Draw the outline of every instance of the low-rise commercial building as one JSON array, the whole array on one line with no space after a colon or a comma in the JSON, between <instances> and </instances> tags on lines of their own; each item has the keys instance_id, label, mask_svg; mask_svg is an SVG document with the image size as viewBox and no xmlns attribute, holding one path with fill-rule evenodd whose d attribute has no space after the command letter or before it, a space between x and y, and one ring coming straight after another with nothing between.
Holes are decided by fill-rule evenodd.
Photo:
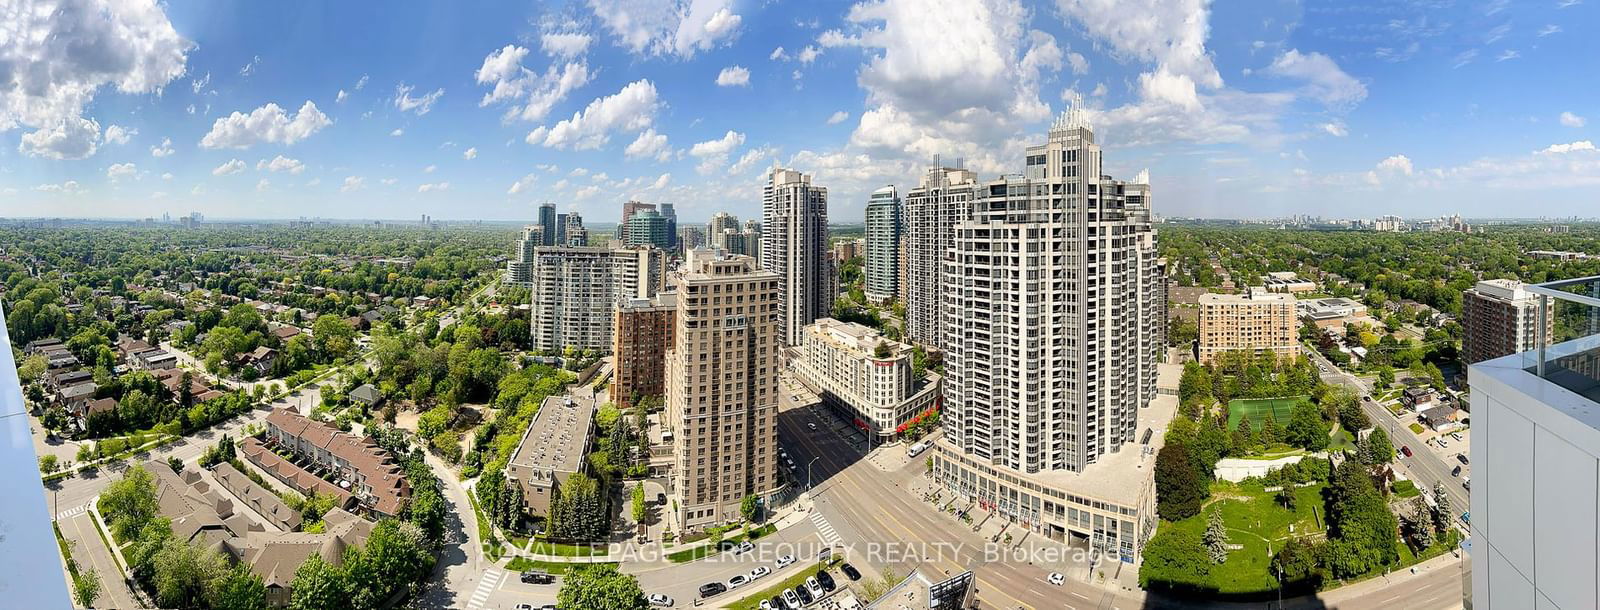
<instances>
[{"instance_id":1,"label":"low-rise commercial building","mask_svg":"<svg viewBox=\"0 0 1600 610\"><path fill-rule=\"evenodd\" d=\"M1315 282L1299 278L1295 272L1269 272L1263 280L1263 287L1272 292L1288 293L1295 294L1315 291L1317 287Z\"/></svg>"},{"instance_id":2,"label":"low-rise commercial building","mask_svg":"<svg viewBox=\"0 0 1600 610\"><path fill-rule=\"evenodd\" d=\"M920 379L913 375L913 347L909 344L888 340L875 330L859 324L842 322L832 318L822 318L804 328L801 345L789 348L791 366L799 380L821 396L825 402L855 418L858 427L864 426L880 437L893 437L899 428L917 415L935 407L940 393L940 377L931 373Z\"/></svg>"},{"instance_id":3,"label":"low-rise commercial building","mask_svg":"<svg viewBox=\"0 0 1600 610\"><path fill-rule=\"evenodd\" d=\"M1295 316L1295 299L1291 294L1269 292L1261 288L1252 288L1248 293L1240 295L1228 294L1208 294L1201 297L1199 303L1197 356L1201 363L1210 364L1222 353L1233 351L1246 351L1254 353L1270 352L1282 358L1293 358L1299 354L1298 337L1298 322Z\"/></svg>"},{"instance_id":4,"label":"low-rise commercial building","mask_svg":"<svg viewBox=\"0 0 1600 610\"><path fill-rule=\"evenodd\" d=\"M536 517L547 517L552 503L569 477L582 471L594 434L594 401L584 397L552 396L545 399L506 466L507 481L521 487L525 512Z\"/></svg>"}]
</instances>

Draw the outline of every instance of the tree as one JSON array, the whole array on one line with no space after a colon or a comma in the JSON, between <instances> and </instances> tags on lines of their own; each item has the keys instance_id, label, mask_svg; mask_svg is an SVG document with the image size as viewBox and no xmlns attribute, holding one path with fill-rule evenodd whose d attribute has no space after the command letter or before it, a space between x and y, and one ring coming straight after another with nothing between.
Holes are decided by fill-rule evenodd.
<instances>
[{"instance_id":1,"label":"tree","mask_svg":"<svg viewBox=\"0 0 1600 610\"><path fill-rule=\"evenodd\" d=\"M1261 430L1258 437L1258 442L1264 447L1270 447L1279 443L1281 439L1281 434L1273 413L1269 410L1264 417Z\"/></svg>"},{"instance_id":2,"label":"tree","mask_svg":"<svg viewBox=\"0 0 1600 610\"><path fill-rule=\"evenodd\" d=\"M346 320L337 316L320 316L314 324L312 334L314 347L325 363L346 356L353 348L357 330Z\"/></svg>"},{"instance_id":3,"label":"tree","mask_svg":"<svg viewBox=\"0 0 1600 610\"><path fill-rule=\"evenodd\" d=\"M39 458L39 469L42 474L51 474L58 470L59 466L59 457L50 453Z\"/></svg>"},{"instance_id":4,"label":"tree","mask_svg":"<svg viewBox=\"0 0 1600 610\"><path fill-rule=\"evenodd\" d=\"M312 553L296 571L292 586L292 595L290 607L296 610L323 610L346 607L348 603L348 588L341 568L326 562L318 553Z\"/></svg>"},{"instance_id":5,"label":"tree","mask_svg":"<svg viewBox=\"0 0 1600 610\"><path fill-rule=\"evenodd\" d=\"M1353 461L1345 461L1336 470L1328 491L1328 518L1329 530L1328 565L1335 578L1347 578L1368 574L1398 560L1396 548L1398 524L1385 499L1376 488L1367 467Z\"/></svg>"},{"instance_id":6,"label":"tree","mask_svg":"<svg viewBox=\"0 0 1600 610\"><path fill-rule=\"evenodd\" d=\"M1248 415L1243 415L1235 431L1238 435L1244 439L1245 444L1253 446L1257 444L1257 437Z\"/></svg>"},{"instance_id":7,"label":"tree","mask_svg":"<svg viewBox=\"0 0 1600 610\"><path fill-rule=\"evenodd\" d=\"M1198 514L1202 503L1209 495L1208 482L1204 480L1194 466L1187 445L1180 443L1175 444L1169 443L1158 452L1154 474L1158 502L1157 511L1161 518L1170 521L1177 521Z\"/></svg>"},{"instance_id":8,"label":"tree","mask_svg":"<svg viewBox=\"0 0 1600 610\"><path fill-rule=\"evenodd\" d=\"M647 514L647 509L642 482L635 485L631 493L631 512L633 520L637 523L643 523Z\"/></svg>"},{"instance_id":9,"label":"tree","mask_svg":"<svg viewBox=\"0 0 1600 610\"><path fill-rule=\"evenodd\" d=\"M635 576L618 572L614 564L596 564L568 571L558 594L558 606L564 608L583 608L587 610L646 610L649 606Z\"/></svg>"},{"instance_id":10,"label":"tree","mask_svg":"<svg viewBox=\"0 0 1600 610\"><path fill-rule=\"evenodd\" d=\"M183 461L176 456L169 456L166 461L167 465L175 472L181 472L184 466Z\"/></svg>"},{"instance_id":11,"label":"tree","mask_svg":"<svg viewBox=\"0 0 1600 610\"><path fill-rule=\"evenodd\" d=\"M1436 364L1430 362L1425 366L1425 371L1430 381L1430 385L1437 391L1442 392L1446 391L1446 386L1445 379L1442 372Z\"/></svg>"},{"instance_id":12,"label":"tree","mask_svg":"<svg viewBox=\"0 0 1600 610\"><path fill-rule=\"evenodd\" d=\"M1453 517L1450 499L1442 482L1436 482L1432 492L1435 503L1435 509L1433 513L1433 525L1437 534L1442 535L1449 530Z\"/></svg>"},{"instance_id":13,"label":"tree","mask_svg":"<svg viewBox=\"0 0 1600 610\"><path fill-rule=\"evenodd\" d=\"M1319 409L1308 403L1302 402L1294 407L1291 416L1291 420L1285 431L1285 440L1290 444L1311 451L1320 451L1327 448L1329 441L1329 429Z\"/></svg>"},{"instance_id":14,"label":"tree","mask_svg":"<svg viewBox=\"0 0 1600 610\"><path fill-rule=\"evenodd\" d=\"M179 405L186 409L193 405L193 400L194 396L193 391L193 377L190 371L186 370L181 374L179 386Z\"/></svg>"},{"instance_id":15,"label":"tree","mask_svg":"<svg viewBox=\"0 0 1600 610\"><path fill-rule=\"evenodd\" d=\"M1298 504L1298 495L1293 484L1286 482L1276 494L1275 499L1278 503L1286 509L1292 512L1297 510Z\"/></svg>"},{"instance_id":16,"label":"tree","mask_svg":"<svg viewBox=\"0 0 1600 610\"><path fill-rule=\"evenodd\" d=\"M1388 365L1383 365L1378 368L1375 388L1381 390L1387 389L1395 382L1395 375L1393 367Z\"/></svg>"},{"instance_id":17,"label":"tree","mask_svg":"<svg viewBox=\"0 0 1600 610\"><path fill-rule=\"evenodd\" d=\"M1227 561L1227 536L1221 515L1220 509L1211 511L1208 517L1208 524L1203 537L1211 562L1219 565Z\"/></svg>"},{"instance_id":18,"label":"tree","mask_svg":"<svg viewBox=\"0 0 1600 610\"><path fill-rule=\"evenodd\" d=\"M244 564L238 564L212 580L207 586L207 596L210 601L209 607L221 610L250 610L266 606L266 590L262 578Z\"/></svg>"},{"instance_id":19,"label":"tree","mask_svg":"<svg viewBox=\"0 0 1600 610\"><path fill-rule=\"evenodd\" d=\"M82 570L73 575L73 596L78 606L91 609L101 590L101 584L97 573L92 570Z\"/></svg>"},{"instance_id":20,"label":"tree","mask_svg":"<svg viewBox=\"0 0 1600 610\"><path fill-rule=\"evenodd\" d=\"M1366 458L1365 463L1373 465L1390 463L1395 457L1395 450L1386 432L1381 428L1374 428L1363 442L1358 453Z\"/></svg>"},{"instance_id":21,"label":"tree","mask_svg":"<svg viewBox=\"0 0 1600 610\"><path fill-rule=\"evenodd\" d=\"M1185 529L1174 527L1161 527L1146 545L1143 554L1144 562L1139 571L1141 587L1172 589L1204 589L1208 586L1212 562L1200 537Z\"/></svg>"},{"instance_id":22,"label":"tree","mask_svg":"<svg viewBox=\"0 0 1600 610\"><path fill-rule=\"evenodd\" d=\"M740 509L741 515L747 522L755 522L760 515L761 507L758 499L753 493L744 497L741 501Z\"/></svg>"},{"instance_id":23,"label":"tree","mask_svg":"<svg viewBox=\"0 0 1600 610\"><path fill-rule=\"evenodd\" d=\"M550 512L550 535L556 538L578 541L590 541L602 539L607 531L608 519L597 482L586 474L578 473L569 477L558 493Z\"/></svg>"},{"instance_id":24,"label":"tree","mask_svg":"<svg viewBox=\"0 0 1600 610\"><path fill-rule=\"evenodd\" d=\"M1272 558L1272 570L1283 588L1293 590L1314 590L1320 587L1323 578L1320 566L1323 562L1324 544L1301 538L1297 538L1289 540Z\"/></svg>"},{"instance_id":25,"label":"tree","mask_svg":"<svg viewBox=\"0 0 1600 610\"><path fill-rule=\"evenodd\" d=\"M153 475L142 466L137 465L128 469L122 479L110 484L102 493L99 507L101 514L109 517L111 526L118 540L129 540L157 514L156 494Z\"/></svg>"}]
</instances>

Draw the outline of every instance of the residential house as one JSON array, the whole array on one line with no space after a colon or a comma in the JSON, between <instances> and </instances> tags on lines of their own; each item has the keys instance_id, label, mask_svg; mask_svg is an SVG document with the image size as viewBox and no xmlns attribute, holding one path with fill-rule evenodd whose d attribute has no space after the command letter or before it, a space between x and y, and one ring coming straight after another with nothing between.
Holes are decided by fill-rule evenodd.
<instances>
[{"instance_id":1,"label":"residential house","mask_svg":"<svg viewBox=\"0 0 1600 610\"><path fill-rule=\"evenodd\" d=\"M243 356L242 363L252 368L260 375L264 376L270 372L278 356L278 351L264 346L260 346L250 353Z\"/></svg>"},{"instance_id":2,"label":"residential house","mask_svg":"<svg viewBox=\"0 0 1600 610\"><path fill-rule=\"evenodd\" d=\"M370 384L363 384L352 391L349 395L350 400L363 405L369 408L375 407L383 401L383 397L376 387Z\"/></svg>"},{"instance_id":3,"label":"residential house","mask_svg":"<svg viewBox=\"0 0 1600 610\"><path fill-rule=\"evenodd\" d=\"M1408 387L1402 393L1400 399L1402 404L1408 408L1420 412L1434 406L1438 399L1437 393L1429 387Z\"/></svg>"}]
</instances>

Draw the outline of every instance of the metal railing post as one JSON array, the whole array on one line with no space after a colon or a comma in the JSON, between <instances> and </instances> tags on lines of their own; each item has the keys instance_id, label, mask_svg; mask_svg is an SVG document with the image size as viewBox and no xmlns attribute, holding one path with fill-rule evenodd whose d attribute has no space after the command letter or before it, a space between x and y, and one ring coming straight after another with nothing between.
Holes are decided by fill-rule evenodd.
<instances>
[{"instance_id":1,"label":"metal railing post","mask_svg":"<svg viewBox=\"0 0 1600 610\"><path fill-rule=\"evenodd\" d=\"M1536 373L1539 377L1544 378L1546 373L1545 369L1546 363L1547 329L1549 299L1548 295L1539 295L1539 319L1536 329L1537 354Z\"/></svg>"}]
</instances>

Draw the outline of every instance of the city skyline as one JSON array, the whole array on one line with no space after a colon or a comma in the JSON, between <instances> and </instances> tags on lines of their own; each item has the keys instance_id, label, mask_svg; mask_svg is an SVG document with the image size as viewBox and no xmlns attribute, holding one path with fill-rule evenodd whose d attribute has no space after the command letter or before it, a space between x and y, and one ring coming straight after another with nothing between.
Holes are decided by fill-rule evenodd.
<instances>
[{"instance_id":1,"label":"city skyline","mask_svg":"<svg viewBox=\"0 0 1600 610\"><path fill-rule=\"evenodd\" d=\"M935 161L963 163L985 181L1019 165L1016 143L1039 131L1078 94L1116 160L1109 173L1130 176L1148 168L1169 217L1268 218L1293 214L1502 216L1505 196L1532 192L1544 202L1532 215L1566 216L1588 210L1600 163L1591 132L1593 85L1575 77L1592 48L1593 4L1553 2L1507 10L1504 2L1430 7L1222 6L1153 0L1138 6L1067 0L1050 3L953 1L933 12L906 1L819 6L707 0L640 6L594 1L475 7L469 20L438 9L371 14L355 6L282 11L281 7L129 2L104 9L106 20L75 2L33 18L40 33L73 31L82 48L113 50L118 62L62 46L66 36L42 36L0 62L15 85L0 97L0 185L6 217L140 218L198 211L212 218L298 217L532 220L540 202L604 220L626 199L677 204L684 222L700 222L718 210L755 218L763 174L774 163L812 174L833 190L833 219L857 221L872 190L891 184L908 191ZM921 43L956 20L978 24L960 46ZM343 37L333 31L423 32L427 45L402 36ZM1143 28L1129 27L1134 13L1170 15ZM1548 81L1563 83L1533 99L1516 92ZM293 46L268 32L293 31Z\"/></svg>"}]
</instances>

